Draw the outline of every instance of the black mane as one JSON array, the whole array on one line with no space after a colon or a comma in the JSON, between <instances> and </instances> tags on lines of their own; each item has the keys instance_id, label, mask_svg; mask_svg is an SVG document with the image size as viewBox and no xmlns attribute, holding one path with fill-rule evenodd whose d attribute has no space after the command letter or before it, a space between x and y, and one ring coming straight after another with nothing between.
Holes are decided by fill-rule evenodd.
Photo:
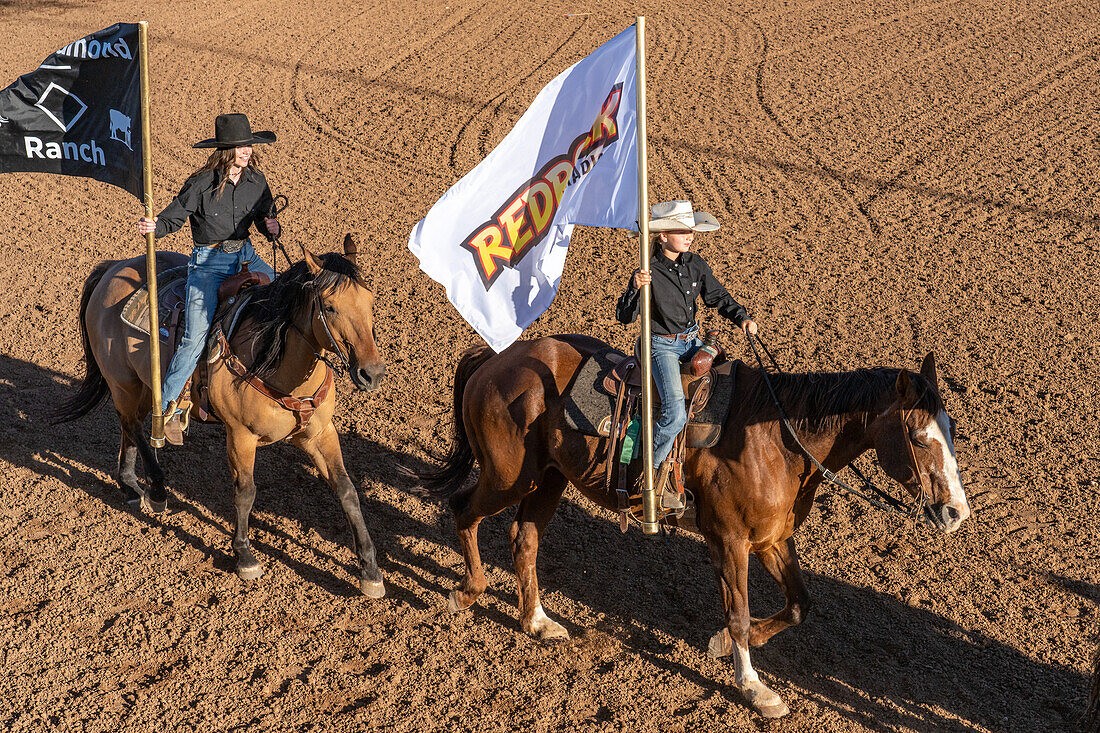
<instances>
[{"instance_id":1,"label":"black mane","mask_svg":"<svg viewBox=\"0 0 1100 733\"><path fill-rule=\"evenodd\" d=\"M782 406L795 428L801 430L816 431L838 426L844 416L874 409L880 405L884 393L894 391L900 369L877 367L844 372L788 373L775 374L769 373L769 377ZM920 373L909 371L918 396L917 408L934 415L943 407L942 399L935 388ZM774 400L762 379L757 387L746 396L744 405L749 415L775 415Z\"/></svg>"},{"instance_id":2,"label":"black mane","mask_svg":"<svg viewBox=\"0 0 1100 733\"><path fill-rule=\"evenodd\" d=\"M354 281L362 282L358 267L342 255L335 253L317 255L324 268L314 277L304 260L297 262L268 285L256 287L241 317L251 318L256 332L256 358L250 369L251 373L263 379L272 376L278 368L285 353L287 331L300 311L311 308L310 302L315 293L324 293L344 287Z\"/></svg>"}]
</instances>

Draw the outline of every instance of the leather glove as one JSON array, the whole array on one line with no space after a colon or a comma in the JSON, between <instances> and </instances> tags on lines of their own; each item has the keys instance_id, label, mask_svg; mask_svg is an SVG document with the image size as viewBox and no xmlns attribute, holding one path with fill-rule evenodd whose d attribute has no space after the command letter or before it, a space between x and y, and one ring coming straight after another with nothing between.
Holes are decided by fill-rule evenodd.
<instances>
[{"instance_id":1,"label":"leather glove","mask_svg":"<svg viewBox=\"0 0 1100 733\"><path fill-rule=\"evenodd\" d=\"M277 220L278 219L265 217L264 220L264 226L267 233L273 238L278 238L281 233L281 226Z\"/></svg>"}]
</instances>

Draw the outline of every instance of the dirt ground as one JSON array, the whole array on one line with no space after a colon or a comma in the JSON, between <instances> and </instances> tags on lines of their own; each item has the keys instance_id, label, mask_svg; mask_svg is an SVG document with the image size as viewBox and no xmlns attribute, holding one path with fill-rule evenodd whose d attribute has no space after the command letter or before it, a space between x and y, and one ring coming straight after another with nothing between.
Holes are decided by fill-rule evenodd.
<instances>
[{"instance_id":1,"label":"dirt ground","mask_svg":"<svg viewBox=\"0 0 1100 733\"><path fill-rule=\"evenodd\" d=\"M186 446L161 451L171 487L170 514L154 516L129 511L113 478L118 423L110 406L58 429L44 419L82 373L77 321L79 285L96 262L140 254L134 197L95 181L27 174L0 176L0 654L0 719L9 731L263 730L1024 731L1073 729L1083 710L1100 602L1098 417L1100 210L1100 8L1078 0L852 0L504 3L497 0L180 2L0 2L2 86L68 42L119 20L151 21L155 201L160 209L203 158L190 144L211 134L215 114L239 110L280 139L261 151L272 187L292 201L283 218L286 243L336 251L346 230L360 235L389 373L381 391L362 396L341 381L338 422L347 466L359 485L369 528L382 551L389 596L376 602L357 594L350 540L338 502L299 452L284 444L261 450L252 538L267 575L245 584L232 572L230 482L220 427L198 426ZM815 605L808 620L752 653L755 667L793 711L774 723L756 718L733 688L733 663L706 657L707 639L722 623L716 583L702 543L682 534L663 540L619 533L616 519L570 490L541 548L543 606L572 632L570 643L546 647L519 631L505 513L482 525L491 588L472 612L450 615L445 600L463 568L450 516L410 494L398 468L418 466L450 436L450 384L458 354L476 338L405 248L409 231L433 201L492 149L549 79L630 24L637 13L648 16L651 199L691 198L724 226L696 247L760 324L782 363L798 371L917 365L928 350L937 353L947 405L959 424L958 455L974 515L951 537L882 514L844 495L824 493L797 538ZM634 264L633 243L619 232L586 229L576 233L558 300L528 333L585 332L624 347L634 336L613 319L613 304ZM750 591L757 616L779 608L779 594L755 565ZM185 253L191 239L182 231L160 245ZM725 327L725 344L746 358L744 343Z\"/></svg>"}]
</instances>

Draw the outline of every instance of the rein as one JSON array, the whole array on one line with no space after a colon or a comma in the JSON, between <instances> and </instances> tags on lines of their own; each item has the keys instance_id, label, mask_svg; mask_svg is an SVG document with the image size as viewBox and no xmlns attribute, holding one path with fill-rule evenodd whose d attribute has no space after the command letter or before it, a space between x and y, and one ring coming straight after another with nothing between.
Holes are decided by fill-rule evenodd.
<instances>
[{"instance_id":1,"label":"rein","mask_svg":"<svg viewBox=\"0 0 1100 733\"><path fill-rule=\"evenodd\" d=\"M282 251L283 255L289 266L294 265L286 251L280 240L281 235L271 238L273 251L272 262L272 266L276 276L279 274L277 263L277 253L276 246L278 247L278 251ZM273 198L268 214L269 218L276 219L289 205L288 198L281 194Z\"/></svg>"},{"instance_id":2,"label":"rein","mask_svg":"<svg viewBox=\"0 0 1100 733\"><path fill-rule=\"evenodd\" d=\"M343 375L344 371L351 372L350 358L342 353L331 331L324 314L324 309L320 299L320 294L314 291L314 302L318 315L326 334L330 342L331 349L339 358L343 366L332 364L329 359L319 354L315 351L314 353L339 375Z\"/></svg>"},{"instance_id":3,"label":"rein","mask_svg":"<svg viewBox=\"0 0 1100 733\"><path fill-rule=\"evenodd\" d=\"M853 488L819 462L802 443L781 404L756 346L758 340L777 372L783 372L762 340L749 334L748 341L756 358L773 401L780 415L781 424L785 427L801 451L821 473L825 480L842 490L863 499L871 505L883 511L915 516L919 515L924 508L925 500L923 480L920 473L911 443L907 440L914 470L921 485L919 498L913 508L909 509L906 504L874 484L860 471L853 465L848 466L862 482L868 493ZM906 411L902 418L904 424L908 414ZM880 498L870 495L875 494Z\"/></svg>"}]
</instances>

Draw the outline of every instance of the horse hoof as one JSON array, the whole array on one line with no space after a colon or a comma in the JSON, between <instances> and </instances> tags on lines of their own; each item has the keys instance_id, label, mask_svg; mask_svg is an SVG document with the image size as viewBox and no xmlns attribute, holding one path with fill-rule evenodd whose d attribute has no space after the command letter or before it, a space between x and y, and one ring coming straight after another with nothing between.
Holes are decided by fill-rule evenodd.
<instances>
[{"instance_id":1,"label":"horse hoof","mask_svg":"<svg viewBox=\"0 0 1100 733\"><path fill-rule=\"evenodd\" d=\"M153 500L147 493L138 494L140 507L146 511L155 514L160 514L165 512L167 508L167 498L160 501Z\"/></svg>"},{"instance_id":2,"label":"horse hoof","mask_svg":"<svg viewBox=\"0 0 1100 733\"><path fill-rule=\"evenodd\" d=\"M712 659L717 659L730 655L732 648L732 644L727 630L723 629L712 636L708 646L708 656Z\"/></svg>"},{"instance_id":3,"label":"horse hoof","mask_svg":"<svg viewBox=\"0 0 1100 733\"><path fill-rule=\"evenodd\" d=\"M569 641L570 636L567 630L559 624L554 623L550 626L547 626L539 630L536 635L540 642L544 644L551 645L564 643Z\"/></svg>"},{"instance_id":4,"label":"horse hoof","mask_svg":"<svg viewBox=\"0 0 1100 733\"><path fill-rule=\"evenodd\" d=\"M370 581L365 579L361 579L360 584L361 592L370 599L379 599L384 597L386 592L383 581Z\"/></svg>"},{"instance_id":5,"label":"horse hoof","mask_svg":"<svg viewBox=\"0 0 1100 733\"><path fill-rule=\"evenodd\" d=\"M758 680L743 687L742 692L750 705L757 713L766 718L773 719L786 716L790 711L788 707L777 694Z\"/></svg>"},{"instance_id":6,"label":"horse hoof","mask_svg":"<svg viewBox=\"0 0 1100 733\"><path fill-rule=\"evenodd\" d=\"M264 575L264 569L261 563L257 563L254 565L245 566L237 565L236 572L241 579L246 581L259 579Z\"/></svg>"},{"instance_id":7,"label":"horse hoof","mask_svg":"<svg viewBox=\"0 0 1100 733\"><path fill-rule=\"evenodd\" d=\"M754 706L757 712L763 717L770 719L775 719L787 716L790 712L789 707L780 700L777 705L769 706Z\"/></svg>"},{"instance_id":8,"label":"horse hoof","mask_svg":"<svg viewBox=\"0 0 1100 733\"><path fill-rule=\"evenodd\" d=\"M473 603L461 603L461 591L455 590L448 595L448 608L451 613L456 613L468 609Z\"/></svg>"}]
</instances>

